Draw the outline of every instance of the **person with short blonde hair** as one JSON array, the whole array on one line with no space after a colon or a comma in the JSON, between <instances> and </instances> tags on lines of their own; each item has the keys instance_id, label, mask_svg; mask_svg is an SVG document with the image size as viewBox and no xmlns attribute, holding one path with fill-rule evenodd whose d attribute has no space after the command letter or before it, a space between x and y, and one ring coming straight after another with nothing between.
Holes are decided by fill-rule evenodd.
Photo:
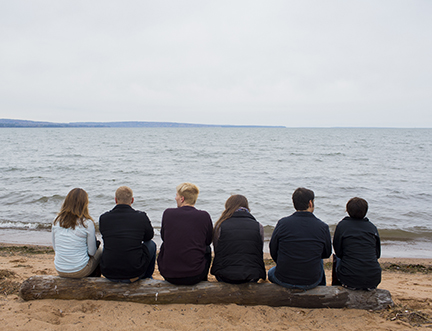
<instances>
[{"instance_id":1,"label":"person with short blonde hair","mask_svg":"<svg viewBox=\"0 0 432 331\"><path fill-rule=\"evenodd\" d=\"M101 266L102 274L108 279L115 282L130 283L137 281L144 278L151 278L155 267L156 251L156 244L151 240L154 235L154 230L146 213L141 211L135 210L131 206L134 201L133 190L126 186L121 186L116 190L115 197L116 206L112 210L107 212L100 216L99 223L100 230L104 243L104 250L102 255Z\"/></svg>"},{"instance_id":2,"label":"person with short blonde hair","mask_svg":"<svg viewBox=\"0 0 432 331\"><path fill-rule=\"evenodd\" d=\"M186 182L177 186L176 188L178 196L182 197L184 198L183 202L187 204L192 206L196 203L199 193L199 189L196 185L191 183Z\"/></svg>"},{"instance_id":3,"label":"person with short blonde hair","mask_svg":"<svg viewBox=\"0 0 432 331\"><path fill-rule=\"evenodd\" d=\"M160 273L168 282L178 285L192 285L207 280L211 259L212 223L210 215L205 211L199 210L194 207L196 201L199 193L198 187L191 183L183 183L177 186L175 199L177 204L177 208L167 208L162 216L161 235L162 243L157 261Z\"/></svg>"}]
</instances>

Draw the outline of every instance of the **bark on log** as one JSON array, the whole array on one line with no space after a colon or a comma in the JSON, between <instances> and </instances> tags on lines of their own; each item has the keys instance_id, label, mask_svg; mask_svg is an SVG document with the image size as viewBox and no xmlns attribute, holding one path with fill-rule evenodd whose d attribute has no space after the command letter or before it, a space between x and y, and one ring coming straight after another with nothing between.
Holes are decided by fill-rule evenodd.
<instances>
[{"instance_id":1,"label":"bark on log","mask_svg":"<svg viewBox=\"0 0 432 331\"><path fill-rule=\"evenodd\" d=\"M339 286L322 286L306 291L285 288L275 284L269 283L258 284L252 283L236 285L213 282L202 282L192 286L176 286L164 281L147 279L131 284L124 284L111 282L103 278L89 278L77 279L63 278L56 276L34 276L24 281L20 289L20 295L24 300L47 299L100 300L127 301L148 304L226 304L284 306L308 308L348 308L377 310L386 308L393 303L390 292L382 289L371 291L352 291Z\"/></svg>"}]
</instances>

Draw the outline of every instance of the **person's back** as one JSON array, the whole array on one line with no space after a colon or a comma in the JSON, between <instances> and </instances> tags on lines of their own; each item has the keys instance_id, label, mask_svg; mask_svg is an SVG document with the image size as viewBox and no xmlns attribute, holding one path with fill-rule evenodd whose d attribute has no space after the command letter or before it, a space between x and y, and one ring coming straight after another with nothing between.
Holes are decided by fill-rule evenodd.
<instances>
[{"instance_id":1,"label":"person's back","mask_svg":"<svg viewBox=\"0 0 432 331\"><path fill-rule=\"evenodd\" d=\"M323 258L328 258L331 253L331 241L328 226L317 218L311 212L302 212L300 211L279 221L274 231L270 245L271 254L277 265L275 274L277 278L286 283L297 285L309 285L315 283L322 275L322 269L321 262Z\"/></svg>"},{"instance_id":2,"label":"person's back","mask_svg":"<svg viewBox=\"0 0 432 331\"><path fill-rule=\"evenodd\" d=\"M256 221L250 212L246 197L239 195L232 195L227 201L225 205L225 210L218 221L215 225L213 242L215 253L211 272L218 280L230 283L255 282L261 279L266 279L266 275L263 257L263 241L264 231L262 225Z\"/></svg>"},{"instance_id":3,"label":"person's back","mask_svg":"<svg viewBox=\"0 0 432 331\"><path fill-rule=\"evenodd\" d=\"M74 188L67 195L62 205L60 212L54 221L52 227L52 243L55 254L54 264L57 271L61 277L76 278L100 276L100 270L99 265L102 253L102 246L98 246L95 234L95 227L93 219L90 216L88 210L88 194L82 188Z\"/></svg>"},{"instance_id":4,"label":"person's back","mask_svg":"<svg viewBox=\"0 0 432 331\"><path fill-rule=\"evenodd\" d=\"M337 276L338 280L345 286L357 289L373 289L381 282L381 268L378 259L380 256L380 238L376 227L365 217L368 206L366 200L359 198L353 198L348 201L347 208L350 217L346 217L338 223L334 236L333 244L338 261L336 268Z\"/></svg>"},{"instance_id":5,"label":"person's back","mask_svg":"<svg viewBox=\"0 0 432 331\"><path fill-rule=\"evenodd\" d=\"M164 213L163 218L164 225L160 235L163 237L163 244L161 247L158 260L159 270L164 277L171 278L179 278L197 275L203 272L205 261L206 246L210 245L208 232L209 220L209 216L207 212L198 210L193 207L185 206L184 207L167 209Z\"/></svg>"},{"instance_id":6,"label":"person's back","mask_svg":"<svg viewBox=\"0 0 432 331\"><path fill-rule=\"evenodd\" d=\"M318 285L325 285L325 277L322 258L328 258L331 254L331 239L328 225L317 218L313 215L314 206L313 202L314 196L313 192L303 188L298 188L293 195L293 200L296 212L290 216L283 218L277 223L270 242L270 252L273 259L276 263L276 267L272 268L269 272L269 280L285 287L307 289L312 288Z\"/></svg>"},{"instance_id":7,"label":"person's back","mask_svg":"<svg viewBox=\"0 0 432 331\"><path fill-rule=\"evenodd\" d=\"M162 218L161 235L162 243L157 261L160 272L164 279L174 284L191 285L197 283L202 280L206 280L210 264L211 256L211 251L210 246L212 238L212 223L210 215L207 212L199 210L194 207L199 190L196 186L190 183L182 183L177 188L176 201L179 208L170 208L165 211ZM185 199L184 195L188 196L189 191L193 191L191 200Z\"/></svg>"},{"instance_id":8,"label":"person's back","mask_svg":"<svg viewBox=\"0 0 432 331\"><path fill-rule=\"evenodd\" d=\"M104 250L102 255L101 268L102 274L110 280L126 282L135 281L141 278L151 277L154 267L155 244L151 240L154 234L153 228L145 212L137 211L131 207L133 199L123 201L118 199L120 193L116 192L116 205L112 210L107 212L100 216L99 227L104 243ZM120 187L117 191L122 190L128 191L132 198L132 191L126 187Z\"/></svg>"}]
</instances>

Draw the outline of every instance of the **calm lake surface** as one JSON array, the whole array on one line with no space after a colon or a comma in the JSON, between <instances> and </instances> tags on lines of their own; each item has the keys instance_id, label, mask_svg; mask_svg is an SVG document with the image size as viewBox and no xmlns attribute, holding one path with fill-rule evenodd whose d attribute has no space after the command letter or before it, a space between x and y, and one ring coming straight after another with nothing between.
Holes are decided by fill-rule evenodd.
<instances>
[{"instance_id":1,"label":"calm lake surface","mask_svg":"<svg viewBox=\"0 0 432 331\"><path fill-rule=\"evenodd\" d=\"M294 212L290 196L299 185L315 191L315 215L328 224L332 230L345 215L345 204L352 196L364 197L369 203L368 217L378 227L383 243L382 251L384 257L432 257L432 217L429 209L432 205L432 129L389 129L239 128L1 128L0 133L0 242L50 245L50 226L68 192L75 187L81 187L88 192L90 200L90 213L97 223L99 215L114 207L114 191L121 185L128 185L134 190L135 202L132 207L147 212L158 234L163 210L175 206L175 187L182 182L189 181L198 185L201 191L196 207L208 211L215 223L223 210L226 199L232 194L243 194L248 198L252 213L265 227L268 238L279 219Z\"/></svg>"}]
</instances>

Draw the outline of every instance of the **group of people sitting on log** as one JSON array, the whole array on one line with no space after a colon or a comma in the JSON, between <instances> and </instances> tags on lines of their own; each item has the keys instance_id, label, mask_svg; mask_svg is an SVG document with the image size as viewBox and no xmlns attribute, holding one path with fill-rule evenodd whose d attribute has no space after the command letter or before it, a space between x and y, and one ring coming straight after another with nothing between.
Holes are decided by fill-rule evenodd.
<instances>
[{"instance_id":1,"label":"group of people sitting on log","mask_svg":"<svg viewBox=\"0 0 432 331\"><path fill-rule=\"evenodd\" d=\"M208 212L194 208L199 192L198 187L191 183L182 183L176 187L176 208L166 209L163 214L160 233L162 241L157 261L160 273L166 281L178 285L193 285L207 280L209 271L218 281L235 284L254 282L266 279L266 270L263 258L264 228L252 215L246 197L239 195L231 195L225 203L225 209L214 226ZM132 189L122 185L115 193L115 207L99 217L99 227L103 244L96 240L94 222L88 211L88 195L83 189L75 188L68 193L52 227L52 241L55 252L55 268L61 277L78 278L101 275L113 282L132 283L144 278L152 278L156 262L156 245L153 240L154 230L146 213L132 208L134 200ZM268 271L269 281L287 288L308 289L327 284L322 260L330 257L332 253L332 243L328 225L314 215L314 192L305 188L297 188L292 196L295 213L279 220L273 232L269 245L270 255L277 265ZM364 199L356 197L349 200L346 206L347 215L337 226L333 238L333 264L332 285L340 285L352 289L368 290L375 289L381 280L381 270L378 260L380 256L380 240L377 229L366 217L368 203ZM214 249L213 264L211 248L212 242Z\"/></svg>"}]
</instances>

